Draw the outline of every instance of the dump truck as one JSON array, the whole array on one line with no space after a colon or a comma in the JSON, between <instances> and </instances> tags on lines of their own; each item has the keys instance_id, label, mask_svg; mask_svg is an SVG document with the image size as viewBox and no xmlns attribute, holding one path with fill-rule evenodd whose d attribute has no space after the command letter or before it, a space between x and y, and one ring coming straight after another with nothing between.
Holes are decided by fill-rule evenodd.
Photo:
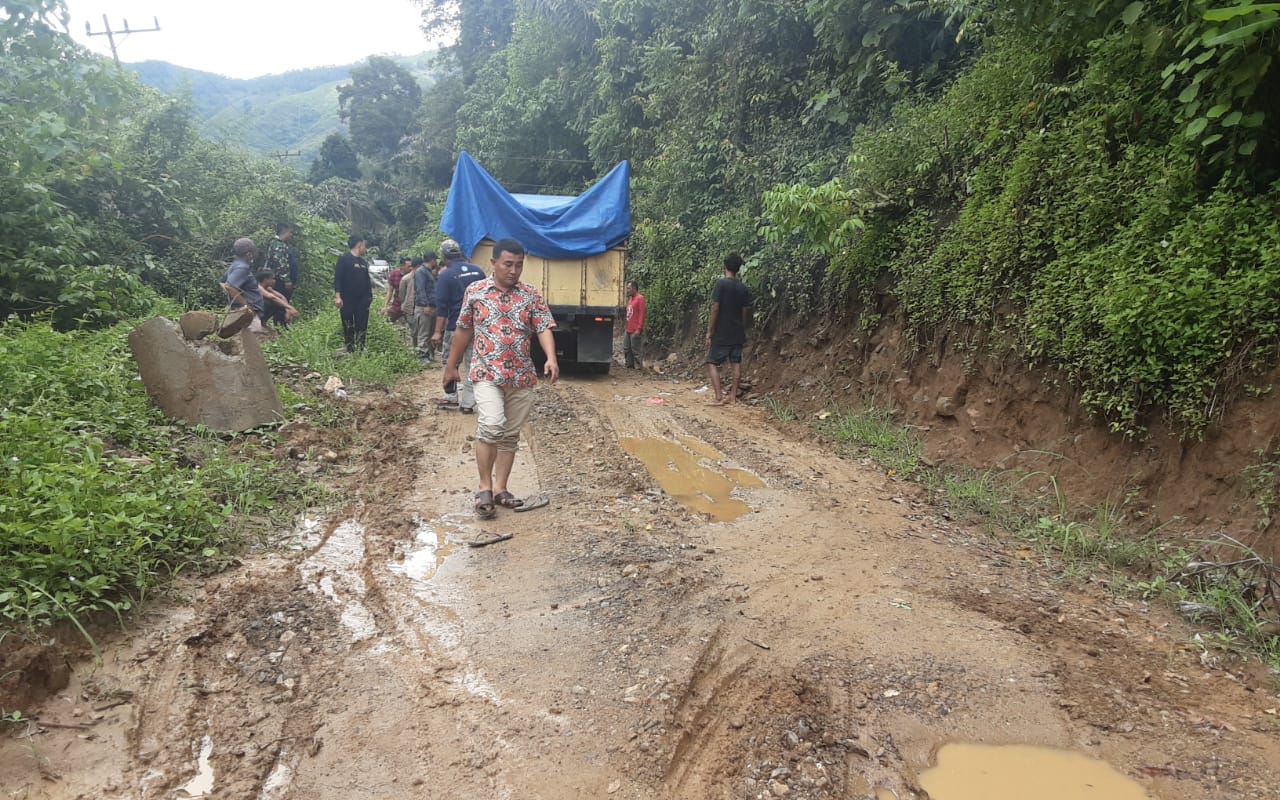
<instances>
[{"instance_id":1,"label":"dump truck","mask_svg":"<svg viewBox=\"0 0 1280 800\"><path fill-rule=\"evenodd\" d=\"M538 288L557 322L554 332L557 359L563 368L581 367L584 371L607 373L612 362L615 321L624 318L625 296L626 241L630 234L629 167L624 160L583 194L573 196L514 194L507 192L464 151L458 159L440 227L442 231L458 242L471 261L487 270L495 240L513 237L527 249L522 280Z\"/></svg>"}]
</instances>

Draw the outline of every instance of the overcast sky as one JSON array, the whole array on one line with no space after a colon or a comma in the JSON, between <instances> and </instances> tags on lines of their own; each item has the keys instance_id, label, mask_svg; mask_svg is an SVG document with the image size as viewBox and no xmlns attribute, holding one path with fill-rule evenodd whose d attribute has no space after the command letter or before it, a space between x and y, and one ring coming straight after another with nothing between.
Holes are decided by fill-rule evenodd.
<instances>
[{"instance_id":1,"label":"overcast sky","mask_svg":"<svg viewBox=\"0 0 1280 800\"><path fill-rule=\"evenodd\" d=\"M218 0L209 3L192 0L68 0L71 36L94 51L110 55L107 36L86 37L86 21L95 33L104 31L104 12L113 30L123 29L125 19L131 29L152 28L157 17L162 31L115 37L120 58L124 62L158 60L236 78L247 78L309 67L355 63L375 54L412 55L432 48L420 30L420 9L410 0L360 0L350 3L330 3L313 0Z\"/></svg>"}]
</instances>

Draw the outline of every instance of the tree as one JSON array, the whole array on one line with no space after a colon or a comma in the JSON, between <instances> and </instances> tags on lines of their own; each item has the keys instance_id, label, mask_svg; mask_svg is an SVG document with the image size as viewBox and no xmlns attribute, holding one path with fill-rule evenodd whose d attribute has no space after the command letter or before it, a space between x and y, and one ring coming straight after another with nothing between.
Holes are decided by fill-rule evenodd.
<instances>
[{"instance_id":1,"label":"tree","mask_svg":"<svg viewBox=\"0 0 1280 800\"><path fill-rule=\"evenodd\" d=\"M331 177L336 177L353 181L359 179L361 175L357 160L357 155L350 141L341 134L336 132L330 134L322 143L317 159L312 163L308 176L308 182L316 186Z\"/></svg>"},{"instance_id":2,"label":"tree","mask_svg":"<svg viewBox=\"0 0 1280 800\"><path fill-rule=\"evenodd\" d=\"M512 0L416 0L423 8L423 31L430 38L457 35L454 44L441 49L442 54L456 63L461 70L464 82L467 86L474 81L480 68L487 60L510 42L516 15L516 3Z\"/></svg>"},{"instance_id":3,"label":"tree","mask_svg":"<svg viewBox=\"0 0 1280 800\"><path fill-rule=\"evenodd\" d=\"M558 21L521 12L510 45L488 60L468 90L468 99L456 114L458 148L469 151L512 191L555 194L577 193L594 174L585 141L594 86L590 79L593 69L590 41L576 40Z\"/></svg>"},{"instance_id":4,"label":"tree","mask_svg":"<svg viewBox=\"0 0 1280 800\"><path fill-rule=\"evenodd\" d=\"M384 162L397 152L404 137L410 134L421 100L421 88L412 74L388 58L373 55L363 64L351 70L352 82L338 87L340 119L348 123L352 148L361 155Z\"/></svg>"}]
</instances>

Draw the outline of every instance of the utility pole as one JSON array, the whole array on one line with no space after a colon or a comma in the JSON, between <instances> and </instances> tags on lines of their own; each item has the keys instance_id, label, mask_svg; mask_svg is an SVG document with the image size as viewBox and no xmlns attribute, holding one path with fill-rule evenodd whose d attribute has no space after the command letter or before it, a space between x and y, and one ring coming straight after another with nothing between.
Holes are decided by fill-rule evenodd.
<instances>
[{"instance_id":1,"label":"utility pole","mask_svg":"<svg viewBox=\"0 0 1280 800\"><path fill-rule=\"evenodd\" d=\"M157 18L153 16L153 27L146 29L130 29L127 19L123 19L123 29L113 31L105 13L103 15L104 30L99 32L92 31L90 23L86 21L86 35L90 37L105 35L108 39L111 51L116 64L120 63L117 50L116 34L123 34L121 42L130 34L135 33L156 32L161 30Z\"/></svg>"}]
</instances>

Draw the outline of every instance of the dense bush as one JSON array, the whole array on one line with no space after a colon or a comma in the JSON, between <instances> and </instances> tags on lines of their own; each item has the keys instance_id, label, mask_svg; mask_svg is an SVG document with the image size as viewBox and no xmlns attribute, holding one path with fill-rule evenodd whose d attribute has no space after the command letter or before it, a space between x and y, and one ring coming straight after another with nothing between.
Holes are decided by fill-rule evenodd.
<instances>
[{"instance_id":1,"label":"dense bush","mask_svg":"<svg viewBox=\"0 0 1280 800\"><path fill-rule=\"evenodd\" d=\"M829 261L828 283L837 297L860 298L886 276L891 280L907 324L921 334L962 325L1006 332L1023 345L1029 358L1060 370L1081 392L1082 402L1120 432L1140 434L1153 414L1164 414L1187 436L1198 436L1246 379L1273 362L1279 336L1276 189L1259 180L1274 174L1275 133L1252 128L1230 153L1187 121L1186 97L1172 97L1165 67L1192 50L1185 31L1148 26L1130 10L1112 26L1069 28L1076 35L1046 44L1040 25L1065 25L1064 19L993 14L988 22L1007 26L984 41L984 53L938 97L913 97L898 104L888 119L861 127L840 184L780 186L766 196L771 239L799 241ZM1240 94L1238 125L1263 100ZM1192 37L1196 42L1224 35L1212 29ZM1260 92L1268 79L1254 77L1249 86Z\"/></svg>"},{"instance_id":2,"label":"dense bush","mask_svg":"<svg viewBox=\"0 0 1280 800\"><path fill-rule=\"evenodd\" d=\"M127 323L95 331L57 332L48 323L9 324L0 328L0 439L6 443L0 466L0 626L20 628L112 609L118 612L128 608L186 566L216 563L238 539L240 526L231 519L232 512L262 514L288 510L297 490L283 485L283 476L266 461L227 456L219 440L176 434L149 403L126 345Z\"/></svg>"}]
</instances>

